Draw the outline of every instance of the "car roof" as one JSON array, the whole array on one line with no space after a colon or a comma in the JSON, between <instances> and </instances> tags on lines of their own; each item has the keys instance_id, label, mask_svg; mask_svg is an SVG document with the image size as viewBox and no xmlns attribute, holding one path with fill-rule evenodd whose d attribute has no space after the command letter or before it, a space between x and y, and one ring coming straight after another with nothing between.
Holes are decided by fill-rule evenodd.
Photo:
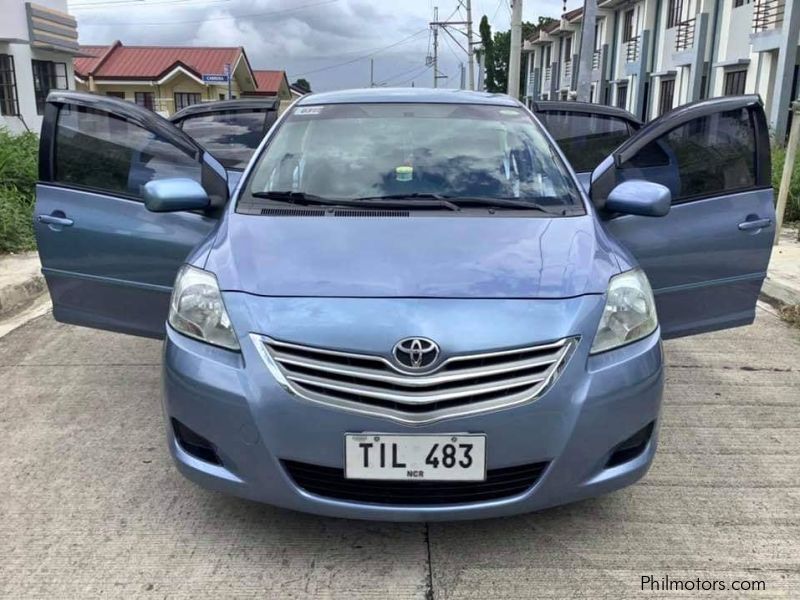
<instances>
[{"instance_id":1,"label":"car roof","mask_svg":"<svg viewBox=\"0 0 800 600\"><path fill-rule=\"evenodd\" d=\"M430 103L453 104L474 104L508 106L521 106L519 102L504 94L498 94L454 89L416 88L369 88L344 90L309 94L302 97L297 101L297 106L308 105L364 103Z\"/></svg>"},{"instance_id":2,"label":"car roof","mask_svg":"<svg viewBox=\"0 0 800 600\"><path fill-rule=\"evenodd\" d=\"M170 121L175 121L190 116L226 110L254 110L258 109L265 110L278 110L279 103L279 99L275 97L260 97L258 98L246 98L206 102L191 105L179 111L170 117Z\"/></svg>"},{"instance_id":3,"label":"car roof","mask_svg":"<svg viewBox=\"0 0 800 600\"><path fill-rule=\"evenodd\" d=\"M593 103L573 101L536 101L532 103L532 110L537 113L559 111L579 113L590 113L616 117L624 119L635 123L641 125L642 121L633 114L621 108Z\"/></svg>"}]
</instances>

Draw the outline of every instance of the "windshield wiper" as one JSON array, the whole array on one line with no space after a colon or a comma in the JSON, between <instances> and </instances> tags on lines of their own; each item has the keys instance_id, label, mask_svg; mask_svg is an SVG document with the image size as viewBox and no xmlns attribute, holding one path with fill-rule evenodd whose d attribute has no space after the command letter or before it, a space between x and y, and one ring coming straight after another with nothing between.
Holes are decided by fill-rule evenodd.
<instances>
[{"instance_id":1,"label":"windshield wiper","mask_svg":"<svg viewBox=\"0 0 800 600\"><path fill-rule=\"evenodd\" d=\"M329 198L303 192L283 191L269 191L265 192L253 192L252 197L284 201L302 205L315 204L337 206L344 206L398 208L406 208L410 206L417 208L435 208L442 207L455 211L460 211L459 206L433 194L413 195L400 195L365 197L350 199L341 199ZM402 200L414 198L413 204Z\"/></svg>"},{"instance_id":2,"label":"windshield wiper","mask_svg":"<svg viewBox=\"0 0 800 600\"><path fill-rule=\"evenodd\" d=\"M532 201L517 199L518 198L472 196L456 197L445 196L448 201L461 207L470 206L485 206L491 208L508 208L524 210L533 210L553 214L563 214L564 210L554 210Z\"/></svg>"},{"instance_id":3,"label":"windshield wiper","mask_svg":"<svg viewBox=\"0 0 800 600\"><path fill-rule=\"evenodd\" d=\"M416 205L419 199L432 199L448 205L458 211L461 207L476 206L483 206L499 208L510 208L530 210L535 210L552 214L557 212L534 202L516 198L480 196L454 196L431 193L413 193L411 194L396 194L361 198L357 200L416 200L412 205Z\"/></svg>"}]
</instances>

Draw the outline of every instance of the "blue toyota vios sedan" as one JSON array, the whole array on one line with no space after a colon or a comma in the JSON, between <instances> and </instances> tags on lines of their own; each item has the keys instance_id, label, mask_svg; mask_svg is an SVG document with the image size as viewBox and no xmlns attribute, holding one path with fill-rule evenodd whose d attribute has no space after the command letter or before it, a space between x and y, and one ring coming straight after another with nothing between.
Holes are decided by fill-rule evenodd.
<instances>
[{"instance_id":1,"label":"blue toyota vios sedan","mask_svg":"<svg viewBox=\"0 0 800 600\"><path fill-rule=\"evenodd\" d=\"M342 517L390 520L464 519L521 513L602 494L633 483L645 474L655 454L664 381L662 339L751 324L775 233L768 131L760 99L750 96L712 99L679 108L639 128L606 107L550 106L541 119L508 96L448 90L372 89L306 95L283 113L254 151L246 144L264 118L247 119L245 104L204 113L203 133L221 153L252 157L246 165L211 155L188 131L143 108L114 98L55 91L47 100L41 143L35 226L42 263L58 321L163 339L163 403L169 449L181 473L204 487L297 510Z\"/></svg>"}]
</instances>

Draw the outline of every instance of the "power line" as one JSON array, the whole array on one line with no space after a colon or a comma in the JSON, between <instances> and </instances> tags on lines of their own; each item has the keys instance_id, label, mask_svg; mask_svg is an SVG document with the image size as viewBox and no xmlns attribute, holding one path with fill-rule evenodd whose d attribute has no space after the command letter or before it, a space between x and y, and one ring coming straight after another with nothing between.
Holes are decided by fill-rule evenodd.
<instances>
[{"instance_id":1,"label":"power line","mask_svg":"<svg viewBox=\"0 0 800 600\"><path fill-rule=\"evenodd\" d=\"M365 54L349 60L296 74L294 75L295 77L308 75L348 65L371 57L383 51L410 41L426 31L426 29L422 29L394 43L372 50Z\"/></svg>"},{"instance_id":2,"label":"power line","mask_svg":"<svg viewBox=\"0 0 800 600\"><path fill-rule=\"evenodd\" d=\"M323 1L302 5L287 9L266 12L215 17L206 18L195 20L164 21L156 22L140 22L132 23L129 21L120 21L96 23L81 23L80 27L95 27L113 25L135 25L136 27L146 25L153 26L179 24L202 23L209 21L214 21L233 20L245 18L250 19L268 17L296 12L306 9L339 2L341 0L323 0Z\"/></svg>"}]
</instances>

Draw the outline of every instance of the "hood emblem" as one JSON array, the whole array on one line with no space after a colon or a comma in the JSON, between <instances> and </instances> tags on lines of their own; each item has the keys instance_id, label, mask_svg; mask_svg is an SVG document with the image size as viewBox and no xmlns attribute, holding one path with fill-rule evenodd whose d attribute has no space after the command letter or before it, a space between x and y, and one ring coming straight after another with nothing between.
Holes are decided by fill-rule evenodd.
<instances>
[{"instance_id":1,"label":"hood emblem","mask_svg":"<svg viewBox=\"0 0 800 600\"><path fill-rule=\"evenodd\" d=\"M420 337L409 337L401 340L395 344L392 353L396 362L401 366L408 369L424 369L434 364L438 358L440 350L437 344L433 341L429 339Z\"/></svg>"}]
</instances>

